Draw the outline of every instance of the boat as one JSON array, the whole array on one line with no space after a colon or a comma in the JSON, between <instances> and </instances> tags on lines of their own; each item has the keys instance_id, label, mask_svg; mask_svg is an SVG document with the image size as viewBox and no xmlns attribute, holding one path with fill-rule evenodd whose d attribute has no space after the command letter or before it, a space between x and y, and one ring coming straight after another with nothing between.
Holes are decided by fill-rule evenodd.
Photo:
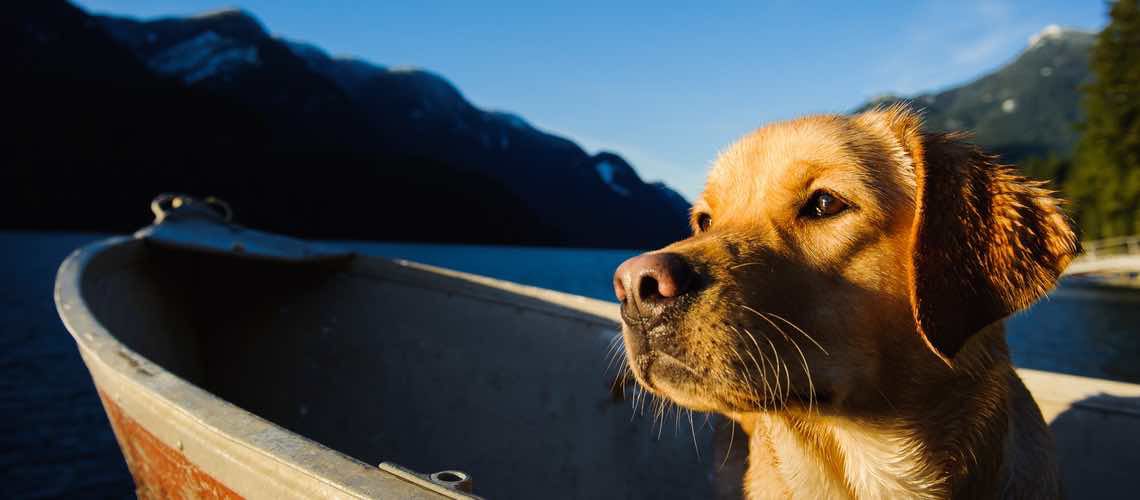
<instances>
[{"instance_id":1,"label":"boat","mask_svg":"<svg viewBox=\"0 0 1140 500\"><path fill-rule=\"evenodd\" d=\"M714 431L718 419L686 414L656 420L607 365L619 334L617 304L409 262L355 254L332 244L305 241L243 227L230 221L229 209L221 202L168 194L154 201L155 223L130 236L111 237L76 250L59 268L55 291L57 309L90 372L141 498L710 498L719 495L725 473ZM1129 491L1140 448L1140 385L1019 369L1056 433L1067 483L1109 496Z\"/></svg>"}]
</instances>

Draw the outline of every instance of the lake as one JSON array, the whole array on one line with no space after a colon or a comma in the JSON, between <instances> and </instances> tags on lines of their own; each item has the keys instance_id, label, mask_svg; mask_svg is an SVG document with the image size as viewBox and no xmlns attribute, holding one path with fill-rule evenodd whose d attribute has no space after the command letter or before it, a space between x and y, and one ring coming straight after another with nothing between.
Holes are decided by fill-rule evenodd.
<instances>
[{"instance_id":1,"label":"lake","mask_svg":"<svg viewBox=\"0 0 1140 500\"><path fill-rule=\"evenodd\" d=\"M134 489L98 400L73 342L55 314L52 291L57 266L72 250L103 236L71 233L0 232L0 362L5 376L0 382L0 407L6 416L0 423L0 480L11 497L131 497ZM1045 300L1008 321L1008 338L1017 366L1140 383L1140 292L1109 292L1077 283L1065 283ZM404 259L605 300L612 300L612 271L635 251L611 250L357 242L338 242L361 253Z\"/></svg>"}]
</instances>

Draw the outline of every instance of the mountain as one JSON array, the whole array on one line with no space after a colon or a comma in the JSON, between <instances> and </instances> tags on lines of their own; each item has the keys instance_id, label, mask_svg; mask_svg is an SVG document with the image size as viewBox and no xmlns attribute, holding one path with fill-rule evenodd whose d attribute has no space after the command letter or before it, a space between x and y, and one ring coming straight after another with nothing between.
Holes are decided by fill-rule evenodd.
<instances>
[{"instance_id":1,"label":"mountain","mask_svg":"<svg viewBox=\"0 0 1140 500\"><path fill-rule=\"evenodd\" d=\"M1032 157L1044 157L1050 155L1069 156L1079 136L1074 125L1080 121L1080 86L1090 79L1089 51L1095 40L1095 34L1066 29L1051 25L1030 39L1029 46L1012 61L994 71L971 82L944 90L907 97L886 95L859 106L856 111L903 101L925 111L926 125L934 130L969 130L974 132L978 143L1003 156L1006 161L1015 162Z\"/></svg>"},{"instance_id":2,"label":"mountain","mask_svg":"<svg viewBox=\"0 0 1140 500\"><path fill-rule=\"evenodd\" d=\"M251 14L233 9L191 17L144 21L87 14L64 2L25 2L14 8L8 20L19 99L11 118L24 125L9 145L12 181L0 187L0 227L103 230L118 231L141 225L149 197L166 190L227 198L244 224L309 237L654 248L687 233L687 203L669 188L643 182L626 162L612 153L590 155L571 141L538 130L516 115L478 110L446 79L424 71L389 69L353 59L333 58L314 46L273 38Z\"/></svg>"},{"instance_id":3,"label":"mountain","mask_svg":"<svg viewBox=\"0 0 1140 500\"><path fill-rule=\"evenodd\" d=\"M605 223L598 220L614 218L616 213L636 211L638 206L651 207L654 214L684 214L680 219L667 215L671 228L679 219L687 230L688 202L676 203L679 193L644 183L629 164L617 154L605 152L590 156L572 141L540 131L518 116L508 113L483 111L470 104L454 86L438 75L416 69L389 69L352 58L334 58L312 45L290 42L292 50L307 61L311 69L335 82L362 107L382 136L408 150L449 164L462 165L493 177L516 192L546 220L557 221L556 225L574 239L589 239ZM659 221L647 221L649 233L660 233ZM635 232L642 228L625 228Z\"/></svg>"}]
</instances>

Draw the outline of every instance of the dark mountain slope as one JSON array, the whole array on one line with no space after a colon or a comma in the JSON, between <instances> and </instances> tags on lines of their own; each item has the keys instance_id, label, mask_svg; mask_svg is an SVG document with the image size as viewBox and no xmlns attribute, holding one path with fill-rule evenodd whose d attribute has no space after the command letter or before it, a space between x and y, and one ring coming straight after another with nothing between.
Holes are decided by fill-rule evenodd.
<instances>
[{"instance_id":1,"label":"dark mountain slope","mask_svg":"<svg viewBox=\"0 0 1140 500\"><path fill-rule=\"evenodd\" d=\"M899 101L909 101L917 108L925 109L926 125L935 130L970 130L975 133L977 142L1001 154L1008 161L1014 162L1030 157L1042 157L1051 154L1062 156L1070 154L1077 138L1076 124L1080 119L1080 86L1089 79L1089 51L1095 38L1093 34L1050 26L1034 37L1029 47L1008 64L974 81L934 93L926 93L910 97L885 96L860 106L856 111Z\"/></svg>"},{"instance_id":2,"label":"dark mountain slope","mask_svg":"<svg viewBox=\"0 0 1140 500\"><path fill-rule=\"evenodd\" d=\"M157 73L181 79L187 86L231 97L258 110L285 108L293 113L314 108L330 110L331 120L318 116L275 116L282 122L326 122L351 131L336 134L352 144L362 144L401 155L423 158L473 175L484 176L502 184L538 218L557 230L568 244L592 246L652 246L684 235L686 214L659 190L651 188L634 175L628 179L629 189L612 189L597 170L607 156L591 157L571 141L535 129L520 118L506 113L487 112L472 106L452 84L437 75L420 70L392 70L353 59L333 58L314 46L274 39L249 14L239 11L224 11L191 18L147 21L101 18L113 35L130 48ZM282 92L274 82L320 80L335 89L335 93L311 83L293 92ZM338 109L339 101L324 97L338 93L349 97L349 110ZM266 95L276 92L282 96L266 102ZM611 163L629 168L619 157ZM332 107L314 103L332 102Z\"/></svg>"},{"instance_id":3,"label":"dark mountain slope","mask_svg":"<svg viewBox=\"0 0 1140 500\"><path fill-rule=\"evenodd\" d=\"M430 160L360 147L337 133L322 134L320 129L339 122L300 120L282 127L279 114L266 113L235 95L223 95L158 76L103 31L102 25L78 9L61 2L29 2L10 7L4 31L16 67L7 77L11 97L6 115L17 127L5 137L8 159L0 189L0 227L126 231L149 222L147 201L162 190L219 195L234 204L241 222L278 231L312 237L542 243L563 241L559 233L533 215L518 198L487 177L457 170ZM348 100L335 86L318 80L310 86L326 93L331 102ZM340 112L355 112L346 104Z\"/></svg>"}]
</instances>

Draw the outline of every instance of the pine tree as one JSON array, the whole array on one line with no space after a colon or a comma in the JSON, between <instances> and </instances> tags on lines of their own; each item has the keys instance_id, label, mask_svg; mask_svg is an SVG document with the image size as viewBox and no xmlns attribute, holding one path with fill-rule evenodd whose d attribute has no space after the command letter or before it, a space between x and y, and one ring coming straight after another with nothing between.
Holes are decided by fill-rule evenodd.
<instances>
[{"instance_id":1,"label":"pine tree","mask_svg":"<svg viewBox=\"0 0 1140 500\"><path fill-rule=\"evenodd\" d=\"M1054 185L1064 185L1068 178L1071 165L1071 160L1063 156L1059 156L1055 152L1051 152L1046 156L1032 156L1019 161L1018 165L1023 173L1030 178L1039 179L1051 179Z\"/></svg>"},{"instance_id":2,"label":"pine tree","mask_svg":"<svg viewBox=\"0 0 1140 500\"><path fill-rule=\"evenodd\" d=\"M1065 188L1074 203L1073 212L1087 239L1092 239L1140 233L1140 0L1119 0L1111 5L1109 25L1099 34L1091 55L1090 63L1094 80L1083 89L1084 122L1074 164Z\"/></svg>"}]
</instances>

